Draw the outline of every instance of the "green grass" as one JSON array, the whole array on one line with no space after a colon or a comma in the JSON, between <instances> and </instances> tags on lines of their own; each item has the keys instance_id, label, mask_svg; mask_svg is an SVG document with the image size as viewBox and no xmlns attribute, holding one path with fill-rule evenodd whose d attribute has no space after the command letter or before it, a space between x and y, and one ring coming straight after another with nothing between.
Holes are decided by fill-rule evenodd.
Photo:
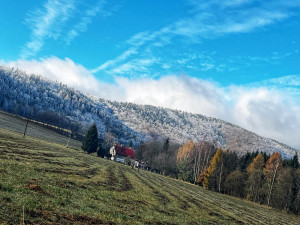
<instances>
[{"instance_id":1,"label":"green grass","mask_svg":"<svg viewBox=\"0 0 300 225\"><path fill-rule=\"evenodd\" d=\"M50 142L57 143L63 145L67 145L68 141L69 143L69 147L76 148L80 148L82 143L78 141L71 138L69 141L69 135L63 135L54 130L50 129L40 124L36 121L35 122L29 121L27 128L26 135L29 136L45 140ZM14 131L23 135L27 121L27 119L22 117L5 112L0 110L0 127L4 128L8 130Z\"/></svg>"},{"instance_id":2,"label":"green grass","mask_svg":"<svg viewBox=\"0 0 300 225\"><path fill-rule=\"evenodd\" d=\"M128 166L116 163L83 153L79 150L69 149L63 146L36 139L29 137L23 138L20 134L0 129L0 224L22 224L24 215L24 224L300 224L300 217L253 203L203 189L199 187L146 171L138 171Z\"/></svg>"}]
</instances>

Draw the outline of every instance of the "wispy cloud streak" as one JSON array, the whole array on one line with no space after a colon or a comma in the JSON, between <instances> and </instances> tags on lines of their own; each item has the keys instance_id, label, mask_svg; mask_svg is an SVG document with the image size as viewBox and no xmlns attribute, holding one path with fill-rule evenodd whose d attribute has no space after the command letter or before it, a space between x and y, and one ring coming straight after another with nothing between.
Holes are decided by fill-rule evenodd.
<instances>
[{"instance_id":1,"label":"wispy cloud streak","mask_svg":"<svg viewBox=\"0 0 300 225\"><path fill-rule=\"evenodd\" d=\"M146 31L138 33L134 35L126 41L128 48L125 52L115 58L104 63L91 71L93 74L102 70L112 71L121 64L127 64L131 56L136 56L143 55L146 49L164 46L169 44L173 44L175 39L181 39L185 43L197 43L204 39L209 39L231 34L252 32L257 29L277 23L294 15L295 10L299 9L300 5L300 1L296 0L292 2L280 0L275 1L271 3L270 2L250 0L215 0L200 2L196 0L190 0L189 3L192 7L190 11L190 16L176 20L172 23L167 25L156 31ZM156 58L159 56L151 56Z\"/></svg>"},{"instance_id":2,"label":"wispy cloud streak","mask_svg":"<svg viewBox=\"0 0 300 225\"><path fill-rule=\"evenodd\" d=\"M87 30L87 26L92 22L92 17L95 17L100 11L101 13L101 9L106 2L107 1L102 0L100 1L99 1L97 5L91 7L90 9L86 10L84 14L81 18L79 22L75 25L73 27L68 33L66 39L67 44L70 44L71 41L81 33L85 32Z\"/></svg>"},{"instance_id":3,"label":"wispy cloud streak","mask_svg":"<svg viewBox=\"0 0 300 225\"><path fill-rule=\"evenodd\" d=\"M26 22L32 30L30 41L25 44L21 51L21 58L28 58L36 55L41 49L44 45L46 39L52 39L56 40L60 36L62 29L65 24L70 18L74 12L75 8L75 0L48 0L43 6L43 8L34 11L30 13L28 18Z\"/></svg>"},{"instance_id":4,"label":"wispy cloud streak","mask_svg":"<svg viewBox=\"0 0 300 225\"><path fill-rule=\"evenodd\" d=\"M114 59L106 62L96 68L91 70L92 73L96 73L102 70L104 70L111 66L112 66L122 61L127 59L130 56L138 53L137 50L139 48L135 47L132 47L130 48Z\"/></svg>"}]
</instances>

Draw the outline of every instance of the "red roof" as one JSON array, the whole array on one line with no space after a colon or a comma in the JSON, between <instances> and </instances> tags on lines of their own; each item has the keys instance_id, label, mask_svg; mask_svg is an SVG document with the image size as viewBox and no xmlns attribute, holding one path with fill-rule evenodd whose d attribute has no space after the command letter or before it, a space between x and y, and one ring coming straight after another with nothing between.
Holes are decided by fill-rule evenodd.
<instances>
[{"instance_id":1,"label":"red roof","mask_svg":"<svg viewBox=\"0 0 300 225\"><path fill-rule=\"evenodd\" d=\"M127 148L120 146L115 146L116 154L127 156L132 156L130 157L135 158L133 149L129 148Z\"/></svg>"}]
</instances>

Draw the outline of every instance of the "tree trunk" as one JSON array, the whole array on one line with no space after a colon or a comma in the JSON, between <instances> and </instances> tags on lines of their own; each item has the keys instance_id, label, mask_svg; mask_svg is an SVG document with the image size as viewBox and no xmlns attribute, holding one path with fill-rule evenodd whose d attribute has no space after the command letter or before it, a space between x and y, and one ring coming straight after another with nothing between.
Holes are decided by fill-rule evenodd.
<instances>
[{"instance_id":1,"label":"tree trunk","mask_svg":"<svg viewBox=\"0 0 300 225\"><path fill-rule=\"evenodd\" d=\"M279 160L277 160L277 162L273 176L270 186L269 191L267 203L268 206L270 206L270 202L271 196L273 189L273 187L277 171L279 164Z\"/></svg>"},{"instance_id":2,"label":"tree trunk","mask_svg":"<svg viewBox=\"0 0 300 225\"><path fill-rule=\"evenodd\" d=\"M220 173L219 185L218 189L220 194L221 190L221 182L222 178L223 166L223 161L221 164Z\"/></svg>"}]
</instances>

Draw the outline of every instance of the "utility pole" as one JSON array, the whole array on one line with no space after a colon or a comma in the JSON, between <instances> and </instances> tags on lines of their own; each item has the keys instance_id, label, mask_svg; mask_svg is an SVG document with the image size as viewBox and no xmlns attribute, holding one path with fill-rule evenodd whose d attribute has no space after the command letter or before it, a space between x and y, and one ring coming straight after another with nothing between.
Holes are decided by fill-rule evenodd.
<instances>
[{"instance_id":1,"label":"utility pole","mask_svg":"<svg viewBox=\"0 0 300 225\"><path fill-rule=\"evenodd\" d=\"M27 121L24 132L23 137L24 139L26 134L26 133L29 121L29 117L27 120Z\"/></svg>"}]
</instances>

